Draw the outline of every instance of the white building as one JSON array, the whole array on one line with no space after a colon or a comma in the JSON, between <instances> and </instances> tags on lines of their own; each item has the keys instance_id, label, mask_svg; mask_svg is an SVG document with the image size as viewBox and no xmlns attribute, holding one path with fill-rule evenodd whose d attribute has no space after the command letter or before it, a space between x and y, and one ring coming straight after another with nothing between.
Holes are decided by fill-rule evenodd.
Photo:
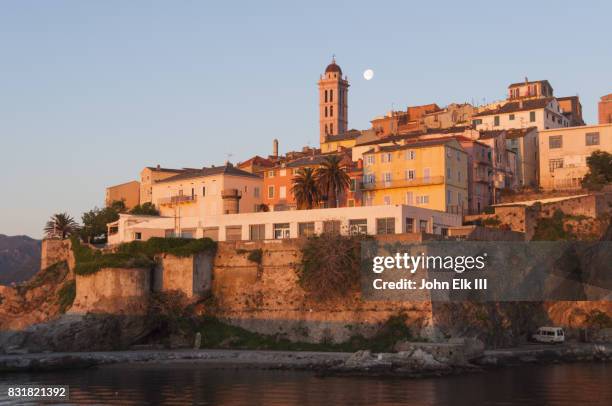
<instances>
[{"instance_id":1,"label":"white building","mask_svg":"<svg viewBox=\"0 0 612 406\"><path fill-rule=\"evenodd\" d=\"M570 125L570 121L565 115L556 98L552 97L540 98L511 101L492 109L488 109L474 115L472 121L473 126L479 130L489 130L518 129L530 127L535 127L539 130L567 127Z\"/></svg>"},{"instance_id":2,"label":"white building","mask_svg":"<svg viewBox=\"0 0 612 406\"><path fill-rule=\"evenodd\" d=\"M152 237L182 236L188 238L198 238L207 237L220 241L278 239L305 237L324 232L336 232L344 235L353 234L395 234L419 232L444 235L450 227L460 226L463 222L460 215L406 205L386 205L382 206L336 208L211 215L207 216L171 217L142 216L121 214L119 220L109 225L109 244L115 244L137 240L146 240Z\"/></svg>"}]
</instances>

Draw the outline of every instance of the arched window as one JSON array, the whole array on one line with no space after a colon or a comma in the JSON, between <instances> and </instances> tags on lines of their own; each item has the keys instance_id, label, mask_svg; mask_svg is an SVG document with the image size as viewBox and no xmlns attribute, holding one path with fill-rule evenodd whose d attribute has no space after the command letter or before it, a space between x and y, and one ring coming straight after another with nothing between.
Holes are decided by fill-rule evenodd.
<instances>
[{"instance_id":1,"label":"arched window","mask_svg":"<svg viewBox=\"0 0 612 406\"><path fill-rule=\"evenodd\" d=\"M333 124L330 124L330 134L333 134Z\"/></svg>"},{"instance_id":2,"label":"arched window","mask_svg":"<svg viewBox=\"0 0 612 406\"><path fill-rule=\"evenodd\" d=\"M328 126L329 125L325 124L325 133L326 135L329 134L328 130Z\"/></svg>"},{"instance_id":3,"label":"arched window","mask_svg":"<svg viewBox=\"0 0 612 406\"><path fill-rule=\"evenodd\" d=\"M326 103L327 101L328 103L328 91L326 90L324 91L325 95L324 98Z\"/></svg>"},{"instance_id":4,"label":"arched window","mask_svg":"<svg viewBox=\"0 0 612 406\"><path fill-rule=\"evenodd\" d=\"M328 108L329 107L325 106L325 111L324 116L327 117L328 117Z\"/></svg>"},{"instance_id":5,"label":"arched window","mask_svg":"<svg viewBox=\"0 0 612 406\"><path fill-rule=\"evenodd\" d=\"M333 90L332 88L329 92L329 102L333 102Z\"/></svg>"},{"instance_id":6,"label":"arched window","mask_svg":"<svg viewBox=\"0 0 612 406\"><path fill-rule=\"evenodd\" d=\"M330 117L333 117L333 106L330 106Z\"/></svg>"}]
</instances>

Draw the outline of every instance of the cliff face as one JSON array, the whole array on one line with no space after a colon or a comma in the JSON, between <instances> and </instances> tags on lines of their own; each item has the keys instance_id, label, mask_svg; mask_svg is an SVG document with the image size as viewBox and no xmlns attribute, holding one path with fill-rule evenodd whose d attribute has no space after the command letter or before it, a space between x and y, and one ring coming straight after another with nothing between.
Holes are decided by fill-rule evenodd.
<instances>
[{"instance_id":1,"label":"cliff face","mask_svg":"<svg viewBox=\"0 0 612 406\"><path fill-rule=\"evenodd\" d=\"M27 280L40 270L41 245L41 241L33 239L27 236L7 236L0 233L0 285L8 285L14 282L19 283Z\"/></svg>"}]
</instances>

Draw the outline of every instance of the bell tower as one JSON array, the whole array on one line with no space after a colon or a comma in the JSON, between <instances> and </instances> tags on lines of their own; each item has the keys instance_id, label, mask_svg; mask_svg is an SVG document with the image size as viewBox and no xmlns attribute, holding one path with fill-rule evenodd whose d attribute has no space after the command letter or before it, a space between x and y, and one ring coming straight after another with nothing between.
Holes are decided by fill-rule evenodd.
<instances>
[{"instance_id":1,"label":"bell tower","mask_svg":"<svg viewBox=\"0 0 612 406\"><path fill-rule=\"evenodd\" d=\"M347 98L349 84L347 78L342 78L342 69L337 65L334 57L331 63L326 68L318 83L319 92L320 128L320 144L324 143L327 135L333 135L342 134L347 130L348 120Z\"/></svg>"}]
</instances>

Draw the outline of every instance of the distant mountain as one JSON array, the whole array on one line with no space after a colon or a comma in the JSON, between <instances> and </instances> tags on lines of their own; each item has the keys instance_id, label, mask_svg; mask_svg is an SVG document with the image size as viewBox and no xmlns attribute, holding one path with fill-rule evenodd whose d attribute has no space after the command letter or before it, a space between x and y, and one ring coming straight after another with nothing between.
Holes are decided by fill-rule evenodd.
<instances>
[{"instance_id":1,"label":"distant mountain","mask_svg":"<svg viewBox=\"0 0 612 406\"><path fill-rule=\"evenodd\" d=\"M20 282L28 279L40 270L41 241L33 239L27 236L7 236L0 233L0 285L7 285L13 282Z\"/></svg>"}]
</instances>

